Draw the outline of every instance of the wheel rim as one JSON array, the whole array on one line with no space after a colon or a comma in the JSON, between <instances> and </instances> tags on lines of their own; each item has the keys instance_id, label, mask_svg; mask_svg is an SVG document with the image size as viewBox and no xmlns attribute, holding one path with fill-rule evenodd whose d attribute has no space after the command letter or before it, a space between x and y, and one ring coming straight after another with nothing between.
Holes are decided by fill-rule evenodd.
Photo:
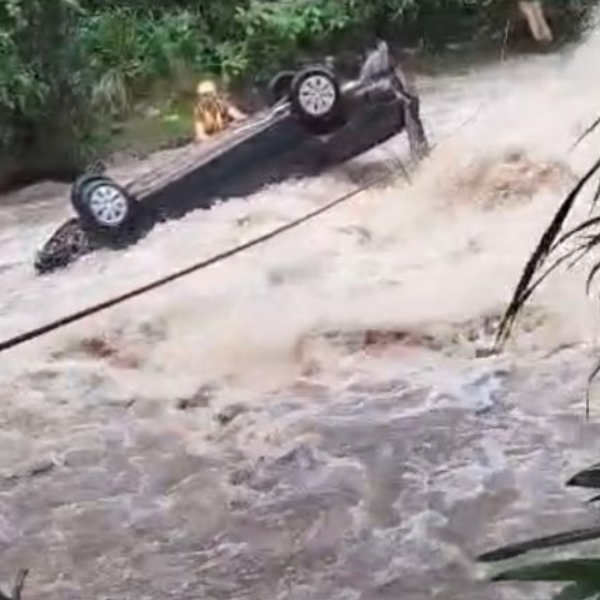
<instances>
[{"instance_id":1,"label":"wheel rim","mask_svg":"<svg viewBox=\"0 0 600 600\"><path fill-rule=\"evenodd\" d=\"M121 224L126 219L128 208L128 202L124 193L114 186L108 185L100 185L91 192L89 203L89 207L94 218L97 222L104 226L113 227Z\"/></svg>"},{"instance_id":2,"label":"wheel rim","mask_svg":"<svg viewBox=\"0 0 600 600\"><path fill-rule=\"evenodd\" d=\"M334 85L330 79L323 75L314 75L309 77L300 85L299 92L299 102L304 111L310 115L317 117L325 115L330 112L334 105L336 100L336 91Z\"/></svg>"}]
</instances>

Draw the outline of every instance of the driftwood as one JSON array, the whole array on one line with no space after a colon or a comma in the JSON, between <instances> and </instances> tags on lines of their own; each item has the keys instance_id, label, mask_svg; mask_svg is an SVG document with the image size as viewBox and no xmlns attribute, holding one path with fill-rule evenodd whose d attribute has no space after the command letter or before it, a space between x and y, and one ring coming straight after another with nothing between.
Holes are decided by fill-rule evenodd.
<instances>
[{"instance_id":1,"label":"driftwood","mask_svg":"<svg viewBox=\"0 0 600 600\"><path fill-rule=\"evenodd\" d=\"M25 581L29 571L25 569L18 572L12 592L11 596L6 594L0 589L0 600L21 600L21 596Z\"/></svg>"}]
</instances>

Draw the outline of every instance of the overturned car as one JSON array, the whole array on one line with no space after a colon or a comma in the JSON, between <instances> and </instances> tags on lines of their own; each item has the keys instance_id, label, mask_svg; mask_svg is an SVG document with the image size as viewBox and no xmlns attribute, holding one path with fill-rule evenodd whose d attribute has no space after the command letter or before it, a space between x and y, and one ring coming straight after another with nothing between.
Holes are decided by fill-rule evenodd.
<instances>
[{"instance_id":1,"label":"overturned car","mask_svg":"<svg viewBox=\"0 0 600 600\"><path fill-rule=\"evenodd\" d=\"M80 177L71 187L70 200L76 215L58 228L37 254L35 264L38 273L48 272L71 263L83 255L103 247L121 248L136 242L158 222L181 217L192 210L210 207L217 199L246 196L266 185L279 182L292 177L316 175L333 166L349 160L407 129L413 153L420 157L428 148L419 117L418 99L407 92L400 72L391 64L387 46L383 41L367 58L356 78L342 82L331 65L308 66L296 72L286 71L277 75L269 85L270 103L268 108L199 145L191 145L176 151L170 160L146 175L125 183L120 183L101 173L89 173Z\"/></svg>"}]
</instances>

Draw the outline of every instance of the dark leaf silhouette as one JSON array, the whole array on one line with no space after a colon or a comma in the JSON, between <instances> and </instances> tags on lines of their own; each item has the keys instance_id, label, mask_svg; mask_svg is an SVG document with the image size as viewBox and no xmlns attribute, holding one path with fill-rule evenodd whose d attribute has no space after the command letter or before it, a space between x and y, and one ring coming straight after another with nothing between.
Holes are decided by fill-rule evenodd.
<instances>
[{"instance_id":1,"label":"dark leaf silhouette","mask_svg":"<svg viewBox=\"0 0 600 600\"><path fill-rule=\"evenodd\" d=\"M481 562L497 562L517 557L534 550L540 550L598 539L600 539L600 526L570 531L538 538L505 546L481 555L478 559Z\"/></svg>"},{"instance_id":2,"label":"dark leaf silhouette","mask_svg":"<svg viewBox=\"0 0 600 600\"><path fill-rule=\"evenodd\" d=\"M600 489L600 464L596 464L578 473L566 482L566 486L573 487L578 487L596 489Z\"/></svg>"},{"instance_id":3,"label":"dark leaf silhouette","mask_svg":"<svg viewBox=\"0 0 600 600\"><path fill-rule=\"evenodd\" d=\"M600 591L596 585L587 583L574 583L567 586L560 592L554 596L552 600L585 600L598 598Z\"/></svg>"},{"instance_id":4,"label":"dark leaf silhouette","mask_svg":"<svg viewBox=\"0 0 600 600\"><path fill-rule=\"evenodd\" d=\"M587 137L596 130L596 129L600 124L600 116L594 120L578 138L573 145L571 149L574 149Z\"/></svg>"},{"instance_id":5,"label":"dark leaf silhouette","mask_svg":"<svg viewBox=\"0 0 600 600\"><path fill-rule=\"evenodd\" d=\"M537 565L532 565L505 571L497 575L492 579L495 581L504 581L561 582L574 582L595 584L597 590L600 591L600 559L594 558L592 559L574 559L570 560L549 562Z\"/></svg>"},{"instance_id":6,"label":"dark leaf silhouette","mask_svg":"<svg viewBox=\"0 0 600 600\"><path fill-rule=\"evenodd\" d=\"M496 340L496 346L501 345L507 340L516 319L526 303L542 281L564 261L562 257L536 280L533 279L544 265L549 256L560 248L564 243L591 226L588 222L583 223L573 230L558 238L577 199L588 182L600 169L600 158L576 184L561 204L526 265L507 309L501 321ZM588 241L582 256L594 247L591 241Z\"/></svg>"}]
</instances>

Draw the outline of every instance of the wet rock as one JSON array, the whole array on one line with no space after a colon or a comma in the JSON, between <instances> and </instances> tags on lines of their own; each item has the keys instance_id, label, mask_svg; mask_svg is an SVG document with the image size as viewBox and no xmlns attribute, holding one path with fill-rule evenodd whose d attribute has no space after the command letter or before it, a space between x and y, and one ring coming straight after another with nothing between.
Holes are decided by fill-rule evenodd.
<instances>
[{"instance_id":1,"label":"wet rock","mask_svg":"<svg viewBox=\"0 0 600 600\"><path fill-rule=\"evenodd\" d=\"M221 425L224 426L230 424L235 419L242 414L249 410L247 406L238 402L237 404L233 404L226 407L222 410L215 416L215 420Z\"/></svg>"}]
</instances>

